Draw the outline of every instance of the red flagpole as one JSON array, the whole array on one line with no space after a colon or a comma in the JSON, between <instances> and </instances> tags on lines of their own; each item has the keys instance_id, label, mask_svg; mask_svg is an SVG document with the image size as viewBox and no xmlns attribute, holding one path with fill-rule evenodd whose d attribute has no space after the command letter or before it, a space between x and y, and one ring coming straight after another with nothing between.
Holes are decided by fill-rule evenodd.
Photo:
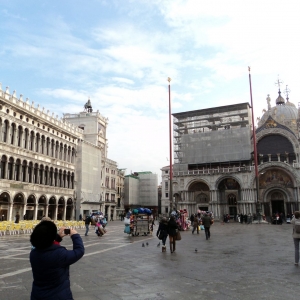
<instances>
[{"instance_id":1,"label":"red flagpole","mask_svg":"<svg viewBox=\"0 0 300 300\"><path fill-rule=\"evenodd\" d=\"M258 165L257 150L256 135L254 121L254 109L253 105L252 88L251 78L250 67L248 67L249 75L250 94L251 103L252 119L252 126L253 136L254 154L254 159L255 171L256 183L257 205L256 209L258 214L260 211L259 191L259 184Z\"/></svg>"},{"instance_id":2,"label":"red flagpole","mask_svg":"<svg viewBox=\"0 0 300 300\"><path fill-rule=\"evenodd\" d=\"M168 81L169 83L168 87L169 93L169 139L170 163L169 177L170 181L169 193L170 207L171 212L173 209L173 185L172 180L173 182L172 157L172 125L171 106L171 94L170 83L171 79L172 78L168 77Z\"/></svg>"}]
</instances>

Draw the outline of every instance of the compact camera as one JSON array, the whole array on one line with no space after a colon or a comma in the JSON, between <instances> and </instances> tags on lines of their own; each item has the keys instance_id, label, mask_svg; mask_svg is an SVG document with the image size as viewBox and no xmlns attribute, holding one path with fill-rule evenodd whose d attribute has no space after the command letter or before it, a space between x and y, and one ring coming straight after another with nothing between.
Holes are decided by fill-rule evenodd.
<instances>
[{"instance_id":1,"label":"compact camera","mask_svg":"<svg viewBox=\"0 0 300 300\"><path fill-rule=\"evenodd\" d=\"M64 229L64 234L69 235L70 233L70 229Z\"/></svg>"}]
</instances>

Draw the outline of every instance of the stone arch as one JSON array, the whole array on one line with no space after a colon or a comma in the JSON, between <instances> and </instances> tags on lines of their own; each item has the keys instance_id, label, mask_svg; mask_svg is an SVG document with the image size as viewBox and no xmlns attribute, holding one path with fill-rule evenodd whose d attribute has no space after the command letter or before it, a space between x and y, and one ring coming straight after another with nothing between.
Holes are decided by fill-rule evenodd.
<instances>
[{"instance_id":1,"label":"stone arch","mask_svg":"<svg viewBox=\"0 0 300 300\"><path fill-rule=\"evenodd\" d=\"M12 216L17 216L15 215L19 214L19 220L21 216L22 218L26 210L24 209L26 204L25 199L25 197L23 193L20 192L16 194L13 199Z\"/></svg>"},{"instance_id":2,"label":"stone arch","mask_svg":"<svg viewBox=\"0 0 300 300\"><path fill-rule=\"evenodd\" d=\"M195 188L197 185L197 183L201 183L207 186L208 188L208 190L210 190L210 186L208 181L204 179L193 179L187 183L186 189L189 190L193 190L193 186Z\"/></svg>"},{"instance_id":3,"label":"stone arch","mask_svg":"<svg viewBox=\"0 0 300 300\"><path fill-rule=\"evenodd\" d=\"M6 191L2 191L0 194L0 203L10 204L11 202L11 197L10 192Z\"/></svg>"},{"instance_id":4,"label":"stone arch","mask_svg":"<svg viewBox=\"0 0 300 300\"><path fill-rule=\"evenodd\" d=\"M218 178L215 182L215 186L214 189L218 189L221 182L225 179L229 178L234 179L239 185L241 189L243 186L242 181L241 183L241 178L240 178L237 176L233 174L229 174L231 175L223 175L219 177Z\"/></svg>"},{"instance_id":5,"label":"stone arch","mask_svg":"<svg viewBox=\"0 0 300 300\"><path fill-rule=\"evenodd\" d=\"M66 202L64 197L62 195L58 200L58 208L57 219L59 220L63 220L66 206L65 204Z\"/></svg>"},{"instance_id":6,"label":"stone arch","mask_svg":"<svg viewBox=\"0 0 300 300\"><path fill-rule=\"evenodd\" d=\"M231 218L233 218L237 215L238 207L238 202L240 201L241 195L241 187L242 189L239 179L235 176L231 176L225 175L227 176L221 176L217 182L218 186L217 184L218 199L220 210L220 216L226 215L229 214ZM229 200L231 199L235 199L233 201Z\"/></svg>"},{"instance_id":7,"label":"stone arch","mask_svg":"<svg viewBox=\"0 0 300 300\"><path fill-rule=\"evenodd\" d=\"M27 220L31 220L35 219L35 212L36 212L38 208L37 207L37 202L36 200L37 198L35 194L30 194L27 198L25 212L25 217Z\"/></svg>"},{"instance_id":8,"label":"stone arch","mask_svg":"<svg viewBox=\"0 0 300 300\"><path fill-rule=\"evenodd\" d=\"M35 206L37 203L37 198L35 194L30 194L27 198L26 204L27 203L34 203Z\"/></svg>"},{"instance_id":9,"label":"stone arch","mask_svg":"<svg viewBox=\"0 0 300 300\"><path fill-rule=\"evenodd\" d=\"M2 179L6 179L7 175L7 165L8 159L6 155L2 155L1 160L1 167L0 178Z\"/></svg>"},{"instance_id":10,"label":"stone arch","mask_svg":"<svg viewBox=\"0 0 300 300\"><path fill-rule=\"evenodd\" d=\"M297 148L299 148L299 143L296 138L295 135L288 131L281 128L275 128L277 129L271 128L273 129L265 129L261 131L256 134L256 137L257 145L261 139L262 140L265 136L272 135L280 135L286 138L292 143L294 148L294 152L297 152ZM253 138L251 141L252 141L253 144Z\"/></svg>"},{"instance_id":11,"label":"stone arch","mask_svg":"<svg viewBox=\"0 0 300 300\"><path fill-rule=\"evenodd\" d=\"M291 214L293 212L298 209L298 204L292 192L288 189L282 185L274 184L272 184L262 191L262 203L264 210L264 214L267 216L271 216L272 211L271 206L271 194L274 192L279 191L285 196L283 200L284 200L285 209L285 213L287 213Z\"/></svg>"},{"instance_id":12,"label":"stone arch","mask_svg":"<svg viewBox=\"0 0 300 300\"><path fill-rule=\"evenodd\" d=\"M13 176L14 178L13 170L13 166L15 161L13 157L10 157L8 161L7 168L7 178L8 180L12 180L14 179Z\"/></svg>"},{"instance_id":13,"label":"stone arch","mask_svg":"<svg viewBox=\"0 0 300 300\"><path fill-rule=\"evenodd\" d=\"M67 200L66 213L66 220L70 220L72 219L74 206L73 200L72 198L68 198Z\"/></svg>"},{"instance_id":14,"label":"stone arch","mask_svg":"<svg viewBox=\"0 0 300 300\"><path fill-rule=\"evenodd\" d=\"M296 170L294 169L288 164L281 162L270 162L266 163L262 164L264 165L259 165L258 168L259 177L261 177L261 173L264 173L269 170L275 168L282 170L287 173L290 177L294 186L296 186L300 184L300 181ZM256 184L255 173L254 169L251 174L250 180L250 184L251 184L253 188Z\"/></svg>"},{"instance_id":15,"label":"stone arch","mask_svg":"<svg viewBox=\"0 0 300 300\"><path fill-rule=\"evenodd\" d=\"M46 215L47 213L47 202L48 204L47 196L43 194L38 198L38 209L37 218L38 220L42 219L43 216L48 216Z\"/></svg>"},{"instance_id":16,"label":"stone arch","mask_svg":"<svg viewBox=\"0 0 300 300\"><path fill-rule=\"evenodd\" d=\"M54 195L50 197L49 200L48 205L49 203L48 210L48 216L53 220L57 219L56 218L56 215L57 201L56 197Z\"/></svg>"},{"instance_id":17,"label":"stone arch","mask_svg":"<svg viewBox=\"0 0 300 300\"><path fill-rule=\"evenodd\" d=\"M2 191L0 194L0 216L1 220L8 220L9 216L9 206L11 202L11 197L10 193L6 191Z\"/></svg>"}]
</instances>

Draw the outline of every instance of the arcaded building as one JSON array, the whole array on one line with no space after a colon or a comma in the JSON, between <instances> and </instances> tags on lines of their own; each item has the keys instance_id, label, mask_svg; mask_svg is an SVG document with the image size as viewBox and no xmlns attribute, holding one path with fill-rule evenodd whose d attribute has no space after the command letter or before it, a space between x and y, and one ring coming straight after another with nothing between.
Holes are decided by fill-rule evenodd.
<instances>
[{"instance_id":1,"label":"arcaded building","mask_svg":"<svg viewBox=\"0 0 300 300\"><path fill-rule=\"evenodd\" d=\"M24 100L22 94L18 99L15 91L11 94L8 87L3 91L0 84L0 155L1 159L0 170L0 215L3 220L13 220L18 211L22 219L38 220L44 216L48 216L55 220L68 220L77 219L82 215L100 211L117 216L118 212L123 211L124 185L124 170L118 170L116 162L107 158L107 139L106 135L107 119L98 112L92 112L90 100L85 104L83 111L76 114L64 114L62 119L28 100Z\"/></svg>"},{"instance_id":2,"label":"arcaded building","mask_svg":"<svg viewBox=\"0 0 300 300\"><path fill-rule=\"evenodd\" d=\"M299 167L299 126L300 122L298 110L294 104L281 96L281 90L272 107L270 96L267 97L267 107L258 121L256 129L259 181L259 195L258 200L255 175L251 109L248 103L244 103L173 114L174 163L173 168L173 196L174 202L178 209L186 208L190 214L200 209L213 211L216 217L221 217L227 213L233 216L240 213L247 214L255 214L259 208L260 213L269 216L277 212L287 215L298 209L300 176ZM169 194L169 166L162 168L162 212L168 212L170 208Z\"/></svg>"},{"instance_id":3,"label":"arcaded building","mask_svg":"<svg viewBox=\"0 0 300 300\"><path fill-rule=\"evenodd\" d=\"M75 162L77 145L82 136L82 130L72 124L65 122L27 99L23 99L22 94L18 99L15 91L11 94L8 87L3 91L0 84L0 155L1 159L0 170L0 215L5 220L13 220L17 212L27 219L41 219L43 215L56 219L72 219L75 213L74 208Z\"/></svg>"}]
</instances>

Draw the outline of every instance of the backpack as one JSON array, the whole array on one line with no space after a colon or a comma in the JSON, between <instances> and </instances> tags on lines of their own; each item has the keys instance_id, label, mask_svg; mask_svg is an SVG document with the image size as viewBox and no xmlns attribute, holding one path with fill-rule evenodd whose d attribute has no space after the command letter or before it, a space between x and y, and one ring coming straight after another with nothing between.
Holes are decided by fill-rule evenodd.
<instances>
[{"instance_id":1,"label":"backpack","mask_svg":"<svg viewBox=\"0 0 300 300\"><path fill-rule=\"evenodd\" d=\"M300 219L295 219L295 233L296 233L300 234Z\"/></svg>"}]
</instances>

